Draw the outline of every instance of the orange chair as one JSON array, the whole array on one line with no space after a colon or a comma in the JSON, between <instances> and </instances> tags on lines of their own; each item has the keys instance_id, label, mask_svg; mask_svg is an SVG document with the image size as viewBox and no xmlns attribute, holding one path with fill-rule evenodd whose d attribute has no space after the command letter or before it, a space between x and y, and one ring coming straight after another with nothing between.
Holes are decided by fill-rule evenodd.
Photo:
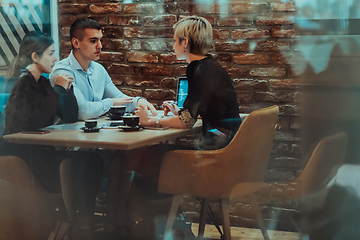
<instances>
[{"instance_id":1,"label":"orange chair","mask_svg":"<svg viewBox=\"0 0 360 240\"><path fill-rule=\"evenodd\" d=\"M261 188L265 175L268 161L276 129L276 124L278 120L279 110L280 109L276 106L254 111L244 120L235 136L228 146L222 149L209 151L181 150L170 151L164 156L160 172L158 190L161 193L166 193L175 195L172 204L165 231L165 235L171 230L182 196L194 196L203 198L199 229L199 237L203 236L205 225L206 211L209 198L220 199L223 229L225 239L231 239L228 207L230 195L234 187L239 184L242 184L242 194L249 195ZM263 231L264 236L268 236L262 219L258 218L259 224ZM261 217L261 214L255 214Z\"/></svg>"},{"instance_id":2,"label":"orange chair","mask_svg":"<svg viewBox=\"0 0 360 240\"><path fill-rule=\"evenodd\" d=\"M0 239L23 240L46 240L53 229L55 225L55 208L60 203L61 199L58 194L50 194L45 191L36 180L25 163L19 158L11 156L0 157L0 189L1 193L0 202Z\"/></svg>"}]
</instances>

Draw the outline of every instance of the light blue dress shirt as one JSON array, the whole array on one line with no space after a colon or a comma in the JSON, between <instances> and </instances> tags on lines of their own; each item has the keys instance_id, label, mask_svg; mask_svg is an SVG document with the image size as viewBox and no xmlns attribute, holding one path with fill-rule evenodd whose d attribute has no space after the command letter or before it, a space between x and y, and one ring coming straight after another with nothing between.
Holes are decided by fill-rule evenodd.
<instances>
[{"instance_id":1,"label":"light blue dress shirt","mask_svg":"<svg viewBox=\"0 0 360 240\"><path fill-rule=\"evenodd\" d=\"M72 51L68 57L56 63L50 75L50 81L54 86L55 77L63 73L67 74L74 78L74 93L77 100L79 112L79 119L82 120L99 117L108 111L113 104L112 98L127 96L120 91L113 83L105 68L97 62L91 61L87 72L84 71L74 56ZM134 111L140 97L135 97L132 103L125 104L127 113Z\"/></svg>"}]
</instances>

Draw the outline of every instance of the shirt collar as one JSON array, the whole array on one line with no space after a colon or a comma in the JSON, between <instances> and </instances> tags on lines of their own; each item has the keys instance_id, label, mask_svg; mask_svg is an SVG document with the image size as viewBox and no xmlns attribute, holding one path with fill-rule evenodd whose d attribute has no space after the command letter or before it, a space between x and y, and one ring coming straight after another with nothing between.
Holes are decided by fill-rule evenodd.
<instances>
[{"instance_id":1,"label":"shirt collar","mask_svg":"<svg viewBox=\"0 0 360 240\"><path fill-rule=\"evenodd\" d=\"M69 60L71 65L77 70L79 70L88 74L91 74L93 71L93 61L91 61L87 72L84 71L79 63L73 54L73 52L71 49L71 53L69 55Z\"/></svg>"}]
</instances>

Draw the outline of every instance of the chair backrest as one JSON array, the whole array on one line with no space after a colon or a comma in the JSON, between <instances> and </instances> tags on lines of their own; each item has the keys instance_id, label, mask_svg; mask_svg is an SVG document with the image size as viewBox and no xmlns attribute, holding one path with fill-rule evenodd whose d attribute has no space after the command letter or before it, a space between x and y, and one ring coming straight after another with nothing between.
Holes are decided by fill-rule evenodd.
<instances>
[{"instance_id":1,"label":"chair backrest","mask_svg":"<svg viewBox=\"0 0 360 240\"><path fill-rule=\"evenodd\" d=\"M271 107L254 111L247 116L241 125L238 131L229 145L222 149L222 150L227 152L227 157L228 161L233 161L233 170L236 183L243 182L263 182L265 175L268 161L276 130L276 124L278 120L279 112L278 106L273 106Z\"/></svg>"},{"instance_id":2,"label":"chair backrest","mask_svg":"<svg viewBox=\"0 0 360 240\"><path fill-rule=\"evenodd\" d=\"M299 176L292 181L299 184L299 190L298 195L302 195L310 193L318 190L326 186L327 183L335 176L337 168L342 164L345 158L346 149L347 145L347 134L343 132L327 137L323 138L317 145L312 154L307 164L304 169Z\"/></svg>"}]
</instances>

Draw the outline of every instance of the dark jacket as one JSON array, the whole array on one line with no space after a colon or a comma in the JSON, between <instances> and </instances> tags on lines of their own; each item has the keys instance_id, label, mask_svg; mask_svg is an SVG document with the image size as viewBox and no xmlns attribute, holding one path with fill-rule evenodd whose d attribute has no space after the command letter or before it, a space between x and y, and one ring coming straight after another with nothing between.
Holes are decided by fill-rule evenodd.
<instances>
[{"instance_id":1,"label":"dark jacket","mask_svg":"<svg viewBox=\"0 0 360 240\"><path fill-rule=\"evenodd\" d=\"M47 126L54 124L55 114L65 122L76 122L78 118L78 106L72 88L68 91L62 87L57 85L53 89L48 79L42 76L40 78L37 82L29 71L25 71L20 77L12 90L5 110L6 116L6 122L4 134L8 134L23 131L35 131Z\"/></svg>"}]
</instances>

